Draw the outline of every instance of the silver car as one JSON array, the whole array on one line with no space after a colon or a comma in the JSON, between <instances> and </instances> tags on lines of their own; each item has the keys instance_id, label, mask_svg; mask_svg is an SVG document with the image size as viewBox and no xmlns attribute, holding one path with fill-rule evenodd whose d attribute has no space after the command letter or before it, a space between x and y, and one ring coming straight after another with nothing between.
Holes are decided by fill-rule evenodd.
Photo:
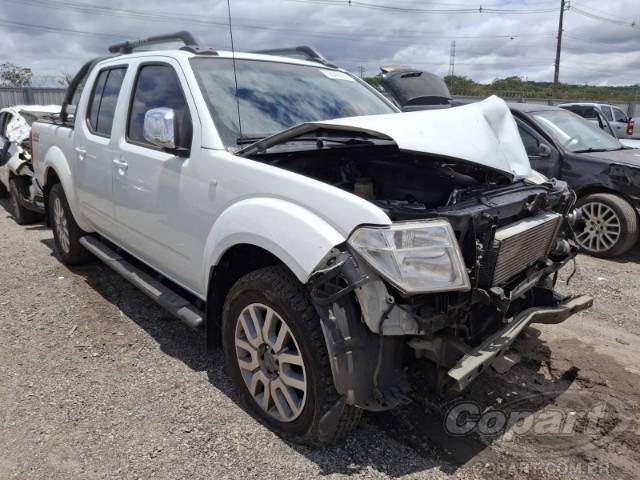
<instances>
[{"instance_id":1,"label":"silver car","mask_svg":"<svg viewBox=\"0 0 640 480\"><path fill-rule=\"evenodd\" d=\"M557 106L571 111L589 120L597 122L597 117L595 110L601 113L611 126L617 138L630 138L633 136L628 131L629 119L628 115L620 108L611 104L599 103L581 103L568 103L557 105Z\"/></svg>"}]
</instances>

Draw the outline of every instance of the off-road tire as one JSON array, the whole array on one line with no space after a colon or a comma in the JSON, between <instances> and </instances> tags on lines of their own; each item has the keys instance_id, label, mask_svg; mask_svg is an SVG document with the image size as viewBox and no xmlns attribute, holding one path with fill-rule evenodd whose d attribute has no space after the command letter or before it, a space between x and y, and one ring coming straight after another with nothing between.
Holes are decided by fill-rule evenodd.
<instances>
[{"instance_id":1,"label":"off-road tire","mask_svg":"<svg viewBox=\"0 0 640 480\"><path fill-rule=\"evenodd\" d=\"M42 219L42 215L26 208L21 204L19 187L15 178L11 178L9 182L10 186L10 193L9 191L11 211L16 223L20 225L27 225L35 223Z\"/></svg>"},{"instance_id":2,"label":"off-road tire","mask_svg":"<svg viewBox=\"0 0 640 480\"><path fill-rule=\"evenodd\" d=\"M87 234L77 224L73 216L69 206L61 183L56 183L49 192L48 201L49 216L53 233L57 255L65 265L78 265L89 262L93 259L92 255L79 242L80 238ZM60 216L56 211L59 205L62 209L66 223L66 229L68 233L68 247L62 245L59 228Z\"/></svg>"},{"instance_id":3,"label":"off-road tire","mask_svg":"<svg viewBox=\"0 0 640 480\"><path fill-rule=\"evenodd\" d=\"M576 207L583 207L588 204L600 203L606 206L612 210L618 218L620 225L620 235L616 242L608 249L600 251L591 251L583 248L583 252L596 257L605 258L610 258L622 255L632 248L638 240L639 233L638 226L638 215L632 206L624 199L614 194L606 193L596 193L584 197L578 200Z\"/></svg>"},{"instance_id":4,"label":"off-road tire","mask_svg":"<svg viewBox=\"0 0 640 480\"><path fill-rule=\"evenodd\" d=\"M241 277L231 289L225 300L223 311L222 340L228 370L241 402L252 415L282 436L295 442L317 446L331 443L345 436L357 426L362 414L362 409L343 404L334 386L327 350L318 315L310 301L307 291L284 265L261 268ZM238 361L235 343L236 327L241 312L248 306L256 303L263 304L273 309L285 322L294 337L303 359L307 382L307 395L302 411L295 420L287 422L277 420L260 407L249 391L242 376ZM320 422L332 415L332 421Z\"/></svg>"}]
</instances>

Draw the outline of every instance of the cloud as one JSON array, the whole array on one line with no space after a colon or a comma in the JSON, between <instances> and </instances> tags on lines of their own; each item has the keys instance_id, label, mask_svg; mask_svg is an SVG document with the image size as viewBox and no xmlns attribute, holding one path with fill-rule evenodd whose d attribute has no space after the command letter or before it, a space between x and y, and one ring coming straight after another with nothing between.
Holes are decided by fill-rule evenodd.
<instances>
[{"instance_id":1,"label":"cloud","mask_svg":"<svg viewBox=\"0 0 640 480\"><path fill-rule=\"evenodd\" d=\"M444 76L448 72L450 43L456 41L455 72L483 82L506 76L516 75L542 81L552 81L558 17L557 12L516 15L496 15L485 13L453 14L409 13L360 8L331 0L327 4L290 0L231 0L236 49L246 50L306 44L315 46L337 64L353 71L363 67L368 75L376 74L380 65L392 63L410 64ZM192 31L202 42L216 48L229 49L226 1L115 0L97 3L83 3L79 0L0 0L2 7L0 11L0 59L33 68L36 75L58 75L62 72L75 72L87 59L106 54L108 45L120 39L135 38L183 29ZM569 10L566 14L561 66L561 80L566 83L625 85L640 83L640 30L587 18ZM579 8L631 22L630 12L636 13L637 0L622 0L607 3L607 12L601 12L602 4L594 0L573 0ZM488 6L509 9L538 9L559 8L558 0L489 0ZM458 8L477 5L465 0L440 0L428 4L430 8ZM370 0L370 3L424 8L425 2L415 1Z\"/></svg>"}]
</instances>

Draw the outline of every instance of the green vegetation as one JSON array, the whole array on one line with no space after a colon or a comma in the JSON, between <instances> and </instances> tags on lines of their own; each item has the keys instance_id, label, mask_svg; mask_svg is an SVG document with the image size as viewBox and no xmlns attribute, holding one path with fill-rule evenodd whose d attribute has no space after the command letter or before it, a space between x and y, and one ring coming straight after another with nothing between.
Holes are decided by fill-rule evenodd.
<instances>
[{"instance_id":1,"label":"green vegetation","mask_svg":"<svg viewBox=\"0 0 640 480\"><path fill-rule=\"evenodd\" d=\"M624 86L604 86L560 84L554 96L552 82L523 81L520 77L514 76L495 80L489 84L478 83L466 77L454 76L448 76L444 79L453 94L462 95L472 95L485 96L494 94L504 97L548 98L594 100L625 101L635 101L640 100L640 85Z\"/></svg>"},{"instance_id":2,"label":"green vegetation","mask_svg":"<svg viewBox=\"0 0 640 480\"><path fill-rule=\"evenodd\" d=\"M30 85L33 74L30 68L23 68L10 63L2 63L0 66L0 86L7 87L26 87Z\"/></svg>"},{"instance_id":3,"label":"green vegetation","mask_svg":"<svg viewBox=\"0 0 640 480\"><path fill-rule=\"evenodd\" d=\"M596 100L616 102L625 102L640 101L640 85L622 86L604 86L582 85L560 84L557 92L554 96L552 82L544 82L526 81L517 76L513 76L501 79L497 79L488 84L479 83L465 76L446 76L444 79L452 94L467 96L488 96L493 94L507 98L554 98L568 100ZM376 87L379 85L379 76L365 78L367 82Z\"/></svg>"}]
</instances>

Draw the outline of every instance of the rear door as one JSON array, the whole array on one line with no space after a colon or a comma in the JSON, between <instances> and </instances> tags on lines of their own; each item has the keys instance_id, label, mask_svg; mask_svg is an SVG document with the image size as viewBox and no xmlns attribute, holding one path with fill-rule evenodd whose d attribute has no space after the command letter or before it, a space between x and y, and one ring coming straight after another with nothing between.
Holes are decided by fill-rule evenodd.
<instances>
[{"instance_id":1,"label":"rear door","mask_svg":"<svg viewBox=\"0 0 640 480\"><path fill-rule=\"evenodd\" d=\"M112 173L112 163L117 143L112 137L112 131L119 95L126 72L126 66L116 66L102 69L96 75L86 109L77 113L83 116L76 124L77 131L74 137L75 170L79 201L84 214L96 227L108 233L113 229L114 211Z\"/></svg>"},{"instance_id":2,"label":"rear door","mask_svg":"<svg viewBox=\"0 0 640 480\"><path fill-rule=\"evenodd\" d=\"M620 108L616 107L612 107L613 117L614 120L611 124L617 137L620 138L627 138L628 136L627 132L628 120L627 116Z\"/></svg>"}]
</instances>

